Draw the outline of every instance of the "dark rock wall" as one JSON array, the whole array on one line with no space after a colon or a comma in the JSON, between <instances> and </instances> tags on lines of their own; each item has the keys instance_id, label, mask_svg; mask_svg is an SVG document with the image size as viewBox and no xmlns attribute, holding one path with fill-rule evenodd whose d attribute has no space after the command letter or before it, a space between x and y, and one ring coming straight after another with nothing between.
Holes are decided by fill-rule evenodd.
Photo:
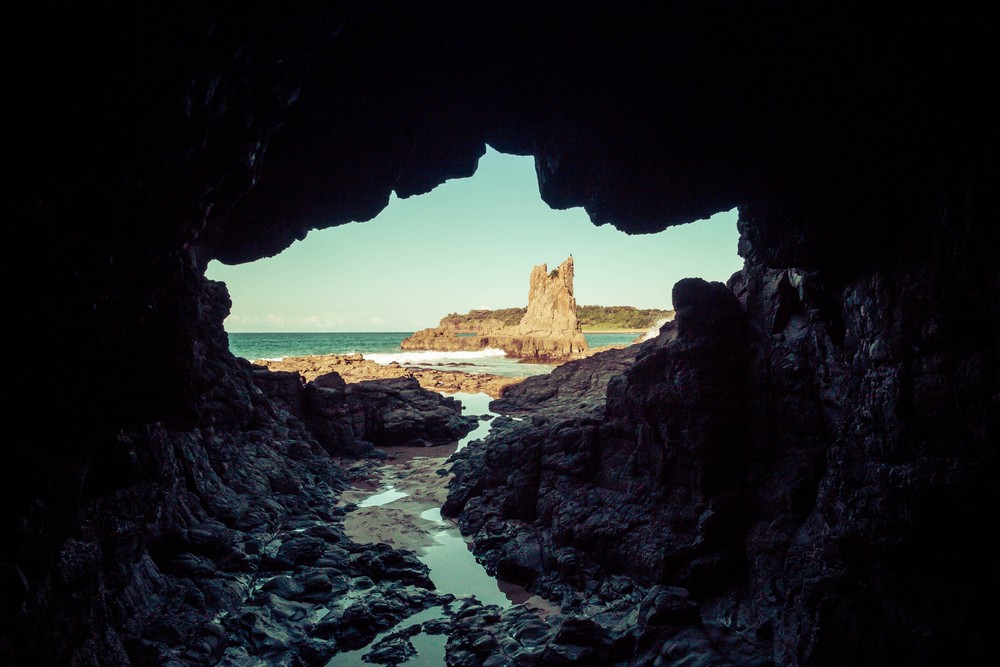
<instances>
[{"instance_id":1,"label":"dark rock wall","mask_svg":"<svg viewBox=\"0 0 1000 667\"><path fill-rule=\"evenodd\" d=\"M732 285L751 313L757 313L760 339L752 413L756 416L750 448L764 465L759 506L765 513L750 531L749 558L767 555L753 575L765 589L781 590L775 650L778 659L821 662L837 656L871 660L899 656L924 664L982 655L985 628L969 611L968 602L978 585L993 589L998 581L982 557L990 558L977 528L998 501L989 481L996 473L998 359L997 260L981 247L992 224L983 207L985 192L976 182L958 178L913 222L911 234L878 269L859 271L846 279L817 273L745 271ZM788 543L782 572L768 583L762 575L780 544Z\"/></svg>"},{"instance_id":2,"label":"dark rock wall","mask_svg":"<svg viewBox=\"0 0 1000 667\"><path fill-rule=\"evenodd\" d=\"M476 540L476 550L494 570L557 595L566 582L580 590L596 591L611 573L626 574L642 585L683 586L701 606L701 617L687 626L709 629L710 642L690 648L691 655L788 664L864 664L900 660L912 665L978 660L987 654L985 623L969 606L978 588L993 589L998 582L983 529L998 502L994 485L998 431L997 260L972 240L981 237L976 188L967 188L959 201L940 199L938 212L914 224L924 239L911 238L884 266L843 277L817 270L769 269L751 262L725 286L687 278L673 289L677 319L640 351L633 364L608 381L606 404L589 387L545 377L493 407L528 417L520 422L500 421L485 444L472 446L459 462L447 509ZM594 376L610 365L599 356L561 367L568 378ZM662 632L663 652L677 655L669 632ZM591 406L566 417L575 402ZM518 400L520 393L536 397L533 405Z\"/></svg>"},{"instance_id":3,"label":"dark rock wall","mask_svg":"<svg viewBox=\"0 0 1000 667\"><path fill-rule=\"evenodd\" d=\"M552 207L585 206L594 221L641 234L739 205L745 270L731 285L743 308L748 344L739 352L736 326L685 362L654 352L614 385L610 404L621 432L602 424L576 455L591 479L647 507L675 501L684 516L658 515L638 563L603 552L608 537L595 528L586 546L598 561L645 577L681 578L699 592L696 573L721 569L725 581L748 582L754 627L771 633L778 660L820 663L858 646L880 655L896 647L928 661L953 636L958 650L980 651L984 639L963 605L989 585L980 538L996 503L988 488L996 436L998 282L996 209L988 201L997 180L997 137L988 100L995 98L994 17L944 3L878 15L850 4L785 7L768 3L673 3L661 8L586 1L568 12L559 4L371 2L289 8L268 3L185 12L172 7L26 7L11 36L11 247L39 261L42 290L13 281L11 308L35 325L30 343L59 359L41 368L23 354L15 360L20 386L12 415L45 415L8 447L2 482L2 657L10 662L112 664L141 655L139 626L169 610L168 598L202 619L227 602L183 593L149 565L161 536L216 521L247 539L307 506L338 474L306 425L268 398L224 348L225 296L201 278L208 260L244 261L278 252L311 229L374 217L393 191L407 197L473 171L486 142L505 152L535 155L541 197ZM629 487L609 443L635 444L637 457L674 483L671 500L649 499L649 484ZM547 494L527 472L517 483L519 519L531 522ZM680 389L731 366L737 382L688 393ZM709 426L687 408L714 410L722 422ZM690 545L693 556L659 557L673 545ZM720 526L693 516L717 506ZM240 568L239 546L218 557ZM725 549L745 540L746 563ZM680 438L679 452L659 447Z\"/></svg>"},{"instance_id":4,"label":"dark rock wall","mask_svg":"<svg viewBox=\"0 0 1000 667\"><path fill-rule=\"evenodd\" d=\"M210 643L186 656L189 661L206 662L221 652L225 630L211 619L220 611L236 609L249 594L250 577L261 565L263 548L290 516L317 515L330 520L329 494L343 486L343 474L306 427L254 384L251 374L230 356L221 323L228 311L228 298L222 284L207 282L194 303L198 356L189 361L199 388L191 419L123 424L100 443L93 423L59 424L65 416L56 409L44 437L77 435L74 455L58 461L50 452L19 451L15 457L49 468L23 467L11 487L26 494L4 509L16 518L4 541L4 615L3 660L28 664L160 664L188 646ZM86 394L65 397L97 409Z\"/></svg>"}]
</instances>

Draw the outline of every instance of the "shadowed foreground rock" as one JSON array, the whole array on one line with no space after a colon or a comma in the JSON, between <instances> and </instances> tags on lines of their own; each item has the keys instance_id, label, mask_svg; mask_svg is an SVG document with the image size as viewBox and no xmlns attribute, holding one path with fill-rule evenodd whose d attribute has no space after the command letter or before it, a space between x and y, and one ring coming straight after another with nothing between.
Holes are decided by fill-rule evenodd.
<instances>
[{"instance_id":1,"label":"shadowed foreground rock","mask_svg":"<svg viewBox=\"0 0 1000 667\"><path fill-rule=\"evenodd\" d=\"M962 453L928 446L933 439L964 440L985 456L985 436L997 427L987 398L969 389L989 383L997 359L988 346L949 351L930 343L942 328L973 342L979 335L960 326L969 315L929 296L953 268L950 259L975 250L958 239L940 251L941 263L914 268L904 263L847 284L830 283L817 273L749 268L733 276L729 287L687 279L674 286L677 319L642 347L634 363L608 382L606 404L596 401L593 387L551 381L546 392L526 382L510 399L529 395L533 402L502 399L491 407L529 417L521 421L498 418L487 441L472 443L459 458L446 509L475 540L476 551L494 571L564 599L564 610L611 605L621 596L602 591L620 573L642 589L665 584L684 590L686 616L655 625L629 625L633 665L653 664L658 656L740 664L867 664L905 655L908 662L931 664L955 652L974 655L982 646L947 646L923 632L932 624L942 636L961 637L976 622L965 602L981 579L963 567L984 562L975 535L989 503L980 504L984 471L962 465ZM901 308L875 326L867 314L891 293ZM599 356L562 367L584 377L600 372ZM869 625L885 615L912 619L889 630ZM865 644L843 643L845 628L866 637ZM847 445L860 436L869 446L863 453ZM567 416L574 399L591 408ZM960 376L942 375L942 368L965 368ZM872 497L884 511L866 513ZM896 586L925 591L920 595L903 594Z\"/></svg>"},{"instance_id":2,"label":"shadowed foreground rock","mask_svg":"<svg viewBox=\"0 0 1000 667\"><path fill-rule=\"evenodd\" d=\"M749 356L745 321L738 303L724 285L689 279L675 287L676 326L642 346L632 364L603 382L608 400L594 403L590 411L581 410L563 393L540 402L524 421L498 420L487 442L473 448L457 466L446 512L463 511L460 526L475 536L477 548L500 573L528 583L554 569L547 563L571 562L583 578L573 582L585 587L597 568L631 575L644 585L665 580L688 586L723 577L726 570L740 570L743 554L732 551L729 537L741 523L742 480L739 471L744 461L746 372ZM614 351L571 364L581 369L593 368ZM596 398L585 391L578 398L579 403ZM501 409L505 401L495 401L491 407ZM495 538L515 534L510 542Z\"/></svg>"}]
</instances>

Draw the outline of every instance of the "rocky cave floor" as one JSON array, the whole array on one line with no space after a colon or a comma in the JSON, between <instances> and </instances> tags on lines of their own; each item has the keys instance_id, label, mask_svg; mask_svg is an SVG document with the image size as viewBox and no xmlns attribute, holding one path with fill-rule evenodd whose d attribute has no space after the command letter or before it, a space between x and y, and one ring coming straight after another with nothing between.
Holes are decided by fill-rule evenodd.
<instances>
[{"instance_id":1,"label":"rocky cave floor","mask_svg":"<svg viewBox=\"0 0 1000 667\"><path fill-rule=\"evenodd\" d=\"M375 448L372 442L426 445L454 441L473 428L477 418L461 417L458 403L419 387L411 377L349 384L333 372L303 383L296 373L268 371L241 363L241 371L250 370L254 387L248 391L234 372L218 388L214 420L221 431L246 402L252 406L241 427L222 435L206 425L193 431L141 430L122 439L128 448L149 440L172 452L168 464L184 468L185 489L175 489L173 501L182 518L162 521L177 527L159 530L122 605L147 610L147 617L135 620L139 637L123 644L132 664L197 665L325 665L338 654L365 649L361 659L370 664L397 665L417 654L412 638L419 634L445 637L448 665L625 664L646 629L692 619L696 609L685 590L666 587L642 588L622 575L591 579L584 589L574 588L554 573L534 586L563 607L561 613L546 614L522 604L504 608L436 591L428 570L413 551L382 544L357 544L344 533L344 518L358 507L340 498L347 487L371 485L392 447ZM635 357L630 348L578 363L584 370L606 361L599 371L585 370L575 375L587 378L581 387L563 380L564 392L599 410L608 379ZM85 555L62 552L69 586L73 570L86 570ZM449 457L447 467L462 466L485 442L475 439L467 450ZM219 438L233 438L243 451L213 447ZM193 446L206 449L204 458L189 453ZM485 562L490 574L496 574L496 563ZM342 430L332 433L323 427L332 423Z\"/></svg>"}]
</instances>

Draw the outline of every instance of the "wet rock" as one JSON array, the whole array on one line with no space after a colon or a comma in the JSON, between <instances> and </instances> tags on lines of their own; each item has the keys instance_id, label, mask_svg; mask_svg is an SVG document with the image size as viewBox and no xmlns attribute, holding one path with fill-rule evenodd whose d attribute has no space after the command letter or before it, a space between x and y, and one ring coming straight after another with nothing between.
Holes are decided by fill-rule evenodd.
<instances>
[{"instance_id":1,"label":"wet rock","mask_svg":"<svg viewBox=\"0 0 1000 667\"><path fill-rule=\"evenodd\" d=\"M386 618L373 612L372 608L364 601L358 600L346 608L339 620L341 625L356 631L362 635L372 635L388 626Z\"/></svg>"},{"instance_id":2,"label":"wet rock","mask_svg":"<svg viewBox=\"0 0 1000 667\"><path fill-rule=\"evenodd\" d=\"M161 567L165 573L188 577L205 577L210 576L216 573L216 565L209 559L204 557L200 557L190 553L182 553L174 557Z\"/></svg>"},{"instance_id":3,"label":"wet rock","mask_svg":"<svg viewBox=\"0 0 1000 667\"><path fill-rule=\"evenodd\" d=\"M657 344L651 343L643 346L635 345L598 353L583 360L571 361L557 366L551 373L529 377L517 384L505 389L502 397L491 402L490 409L505 415L524 416L544 411L563 410L582 416L593 414L599 415L603 412L609 381L629 368L641 351Z\"/></svg>"},{"instance_id":4,"label":"wet rock","mask_svg":"<svg viewBox=\"0 0 1000 667\"><path fill-rule=\"evenodd\" d=\"M663 586L654 586L649 592L642 602L639 609L639 628L641 632L647 625L681 624L694 622L698 616L698 605L692 600L688 591L682 588Z\"/></svg>"},{"instance_id":5,"label":"wet rock","mask_svg":"<svg viewBox=\"0 0 1000 667\"><path fill-rule=\"evenodd\" d=\"M563 644L553 643L546 646L542 655L544 664L559 665L570 665L585 664L593 659L594 655L594 649L590 647L581 646L570 644Z\"/></svg>"},{"instance_id":6,"label":"wet rock","mask_svg":"<svg viewBox=\"0 0 1000 667\"><path fill-rule=\"evenodd\" d=\"M431 620L429 621L425 621L422 625L422 631L427 634L432 635L440 635L445 633L448 629L448 624L440 620Z\"/></svg>"},{"instance_id":7,"label":"wet rock","mask_svg":"<svg viewBox=\"0 0 1000 667\"><path fill-rule=\"evenodd\" d=\"M338 651L338 644L334 641L324 641L310 638L301 642L298 646L299 653L304 663L308 665L323 665L331 659Z\"/></svg>"},{"instance_id":8,"label":"wet rock","mask_svg":"<svg viewBox=\"0 0 1000 667\"><path fill-rule=\"evenodd\" d=\"M288 539L280 547L277 554L277 560L290 567L314 564L327 549L327 544L323 539L309 536L300 536Z\"/></svg>"},{"instance_id":9,"label":"wet rock","mask_svg":"<svg viewBox=\"0 0 1000 667\"><path fill-rule=\"evenodd\" d=\"M397 551L384 544L370 545L351 555L351 565L359 572L375 579L387 581L397 581L403 583L426 588L433 588L433 584L428 577L428 568L411 552Z\"/></svg>"},{"instance_id":10,"label":"wet rock","mask_svg":"<svg viewBox=\"0 0 1000 667\"><path fill-rule=\"evenodd\" d=\"M289 625L301 622L308 616L311 609L311 606L300 603L288 601L276 595L270 595L267 604L271 617L276 621Z\"/></svg>"},{"instance_id":11,"label":"wet rock","mask_svg":"<svg viewBox=\"0 0 1000 667\"><path fill-rule=\"evenodd\" d=\"M366 576L363 576L352 579L350 585L351 589L363 591L372 589L375 585L371 578Z\"/></svg>"},{"instance_id":12,"label":"wet rock","mask_svg":"<svg viewBox=\"0 0 1000 667\"><path fill-rule=\"evenodd\" d=\"M443 444L456 441L476 427L476 418L461 415L461 404L453 398L422 388L416 379L408 377L358 382L337 390L323 388L314 382L307 385L305 392L305 411L302 416L313 428L321 442L341 442L346 432L357 441L369 442L379 447Z\"/></svg>"},{"instance_id":13,"label":"wet rock","mask_svg":"<svg viewBox=\"0 0 1000 667\"><path fill-rule=\"evenodd\" d=\"M563 621L552 640L556 644L571 645L583 647L593 647L598 646L605 642L604 629L597 623L591 619L576 617L569 617Z\"/></svg>"},{"instance_id":14,"label":"wet rock","mask_svg":"<svg viewBox=\"0 0 1000 667\"><path fill-rule=\"evenodd\" d=\"M447 646L448 664L475 665L504 665L585 664L601 665L624 664L632 653L635 643L635 622L621 624L621 635L610 632L606 626L614 624L606 609L601 617L594 613L601 605L593 606L588 616L570 616L556 615L543 618L522 606L515 606L500 612L494 607L468 606L457 614Z\"/></svg>"},{"instance_id":15,"label":"wet rock","mask_svg":"<svg viewBox=\"0 0 1000 667\"><path fill-rule=\"evenodd\" d=\"M473 638L471 642L472 650L477 653L489 653L499 645L497 641L491 634L485 633Z\"/></svg>"},{"instance_id":16,"label":"wet rock","mask_svg":"<svg viewBox=\"0 0 1000 667\"><path fill-rule=\"evenodd\" d=\"M312 602L324 602L346 591L348 587L347 582L341 577L331 578L328 572L321 570L315 570L296 574L296 582L302 586L302 592L297 599Z\"/></svg>"},{"instance_id":17,"label":"wet rock","mask_svg":"<svg viewBox=\"0 0 1000 667\"><path fill-rule=\"evenodd\" d=\"M247 611L225 622L226 627L241 638L241 642L247 646L247 650L255 655L288 655L290 651L290 639L288 630L273 621L269 617L259 613Z\"/></svg>"},{"instance_id":18,"label":"wet rock","mask_svg":"<svg viewBox=\"0 0 1000 667\"><path fill-rule=\"evenodd\" d=\"M391 635L376 644L372 650L362 656L364 661L386 665L398 665L417 655L417 651L408 638L413 634L404 632Z\"/></svg>"},{"instance_id":19,"label":"wet rock","mask_svg":"<svg viewBox=\"0 0 1000 667\"><path fill-rule=\"evenodd\" d=\"M279 575L269 580L262 585L261 589L266 592L273 593L287 600L292 600L296 599L303 593L304 587L298 582L291 577L286 575Z\"/></svg>"}]
</instances>

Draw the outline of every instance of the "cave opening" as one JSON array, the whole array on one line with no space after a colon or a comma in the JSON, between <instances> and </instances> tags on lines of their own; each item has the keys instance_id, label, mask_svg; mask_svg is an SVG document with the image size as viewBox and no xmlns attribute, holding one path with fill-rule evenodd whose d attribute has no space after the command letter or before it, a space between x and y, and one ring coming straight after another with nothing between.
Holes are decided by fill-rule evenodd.
<instances>
[{"instance_id":1,"label":"cave opening","mask_svg":"<svg viewBox=\"0 0 1000 667\"><path fill-rule=\"evenodd\" d=\"M317 230L277 255L242 264L208 263L206 277L225 282L234 306L225 323L236 356L253 356L238 337L253 333L408 333L434 325L448 313L525 307L528 271L541 262L553 267L572 254L577 266L575 291L578 306L628 306L644 310L670 310L670 287L682 278L695 276L722 283L743 266L737 250L736 210L724 211L707 219L645 235L629 235L608 225L595 226L582 208L552 209L541 201L532 157L503 154L489 147L472 177L449 180L426 194L404 198L392 195L386 208L371 220Z\"/></svg>"},{"instance_id":2,"label":"cave opening","mask_svg":"<svg viewBox=\"0 0 1000 667\"><path fill-rule=\"evenodd\" d=\"M322 483L335 484L343 471L315 442L343 434L316 430L281 407L304 387L269 382L226 353L224 289L203 279L206 258L248 262L286 247L310 228L342 226L327 233L345 248L343 267L360 246L346 241L353 229L380 230L390 223L372 220L395 190L410 205L470 174L485 141L500 151L536 157L541 199L553 207L584 206L593 219L639 234L740 206L740 254L747 260L727 292L687 282L687 329L608 386L612 419L567 424L558 404L528 422L539 429L529 439L509 423L507 459L478 459L457 502L505 520L481 542L509 572L534 566L617 603L628 602L643 620L630 635L636 665L668 658L758 665L986 662L991 628L977 603L982 591L995 588L995 550L982 548L983 529L997 502L1000 257L997 253L994 18L944 3L875 18L847 6L804 7L781 15L750 4L672 6L669 19L597 2L566 13L564 6L333 4L327 13L240 12L205 6L194 14L140 10L21 22L15 49L14 219L55 268L56 289L39 289L31 310L61 345L71 341L96 361L28 372L31 406L13 413L37 416L40 396L58 405L30 438L11 446L6 466L0 661L14 664L212 664L240 655L265 662L276 649L318 665L342 638L293 597L336 597L345 591L344 567L369 585L373 563L387 592L395 576L423 582L406 557L378 548L347 554L335 529L309 533L294 522L321 512L333 517ZM421 296L433 290L415 280L417 268L436 273L435 294L465 283L488 284L450 265L442 242L415 253L412 238L398 232L391 264L406 238L410 272L395 282ZM554 633L548 648L559 657L581 649L618 651L620 638L576 617ZM529 248L530 240L499 224L478 244L476 269L501 255L502 242ZM590 265L576 247L528 259L512 281L522 295L525 268L574 253L580 263L579 301ZM328 286L372 295L372 261ZM642 592L622 586L622 575L654 576L657 586ZM276 576L266 592L245 583L258 573ZM235 316L252 318L232 278ZM358 327L372 328L377 312L359 314ZM606 586L586 573L608 565ZM536 508L547 523L523 530ZM424 318L466 307L457 299ZM580 638L610 639L599 647L579 647ZM276 529L291 546L271 548ZM665 305L672 277L658 285ZM656 236L634 237L644 249Z\"/></svg>"},{"instance_id":3,"label":"cave opening","mask_svg":"<svg viewBox=\"0 0 1000 667\"><path fill-rule=\"evenodd\" d=\"M533 157L504 154L489 147L471 177L449 180L425 194L403 198L392 195L386 208L372 219L316 230L273 257L236 265L210 262L205 277L226 283L234 306L225 323L231 353L250 360L359 352L381 363L415 358L414 365L512 377L537 376L552 372L558 364L522 364L489 358L460 365L448 354L429 362L430 350L392 354L386 350L418 329L435 326L447 314L483 310L524 309L531 267L546 263L541 275L557 282L567 256L573 257L577 307L626 307L659 313L637 331L634 323L615 332L599 325L583 331L590 348L648 340L665 323L675 282L693 276L724 283L741 268L735 209L656 233L630 235L609 225L596 226L582 208L552 209L541 199ZM487 439L492 420L501 416L488 408L493 397L483 391L463 390L450 394L463 404L463 415L489 416L456 446L439 445L428 450L392 440L382 422L370 435L388 458L377 466L362 459L351 464L351 485L342 493L359 507L344 516L345 533L355 542L386 541L396 548L413 549L440 594L471 595L499 606L524 605L542 613L558 611L558 604L527 589L535 575L529 567L508 566L494 572L475 559L453 516L442 517L443 496L427 499L428 489L444 489L452 477L449 460L473 438ZM332 385L331 381L304 374L308 401ZM596 401L587 398L575 411L583 419L592 419ZM348 664L371 646L343 654L334 664ZM421 659L437 665L429 655L444 660L443 644L434 652L420 651ZM362 382L338 368L352 391ZM271 371L294 370L293 366L268 365ZM436 513L437 521L427 528L426 513Z\"/></svg>"}]
</instances>

